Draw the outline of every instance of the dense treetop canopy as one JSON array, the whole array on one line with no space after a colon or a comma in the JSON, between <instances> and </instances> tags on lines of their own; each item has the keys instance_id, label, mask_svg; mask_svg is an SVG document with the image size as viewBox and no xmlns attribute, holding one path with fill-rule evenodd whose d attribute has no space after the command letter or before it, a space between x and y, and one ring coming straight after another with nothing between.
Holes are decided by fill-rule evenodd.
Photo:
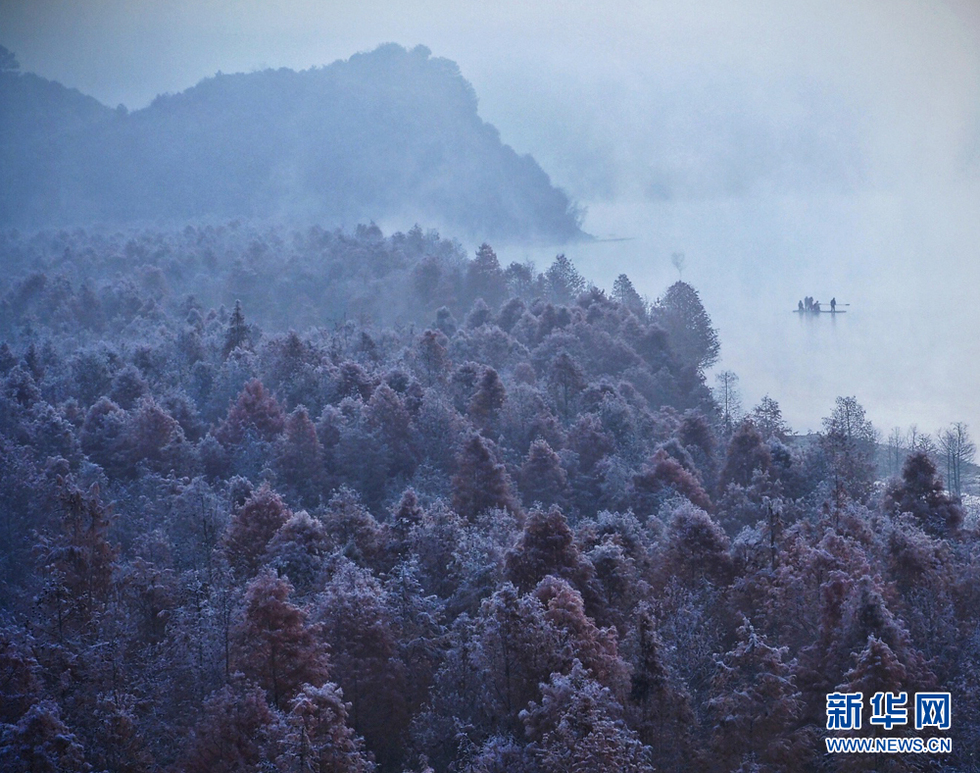
<instances>
[{"instance_id":1,"label":"dense treetop canopy","mask_svg":"<svg viewBox=\"0 0 980 773\"><path fill-rule=\"evenodd\" d=\"M705 369L721 355L718 335L694 288L678 281L651 306L622 274L610 294L588 283L565 254L540 271L526 264L502 265L489 242L469 256L457 243L419 227L386 236L377 226L295 229L234 222L169 230L0 232L0 505L0 769L14 771L468 771L804 771L825 769L826 694L835 690L950 691L953 699L953 753L940 763L967 770L980 733L977 696L980 555L976 526L939 474L972 447L961 425L936 463L923 444L883 465L877 434L856 397L841 397L818 437L796 438L783 420L775 394L744 414L722 409L707 386Z\"/></svg>"}]
</instances>

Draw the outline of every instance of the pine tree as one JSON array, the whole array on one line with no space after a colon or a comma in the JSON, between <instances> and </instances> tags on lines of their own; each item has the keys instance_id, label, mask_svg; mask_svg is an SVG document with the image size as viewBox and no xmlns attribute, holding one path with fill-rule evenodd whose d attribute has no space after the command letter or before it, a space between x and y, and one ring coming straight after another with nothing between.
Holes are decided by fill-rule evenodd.
<instances>
[{"instance_id":1,"label":"pine tree","mask_svg":"<svg viewBox=\"0 0 980 773\"><path fill-rule=\"evenodd\" d=\"M363 743L348 725L349 703L344 703L342 690L329 681L320 687L306 685L293 700L286 721L289 728L285 738L286 750L279 759L284 769L301 773L370 773L376 768L363 751Z\"/></svg>"},{"instance_id":2,"label":"pine tree","mask_svg":"<svg viewBox=\"0 0 980 773\"><path fill-rule=\"evenodd\" d=\"M252 577L259 569L262 558L269 543L278 530L288 521L292 514L283 501L266 483L252 494L242 506L235 509L227 531L224 536L224 548L230 564L241 577Z\"/></svg>"},{"instance_id":3,"label":"pine tree","mask_svg":"<svg viewBox=\"0 0 980 773\"><path fill-rule=\"evenodd\" d=\"M723 585L731 580L732 560L729 551L729 540L723 529L704 511L688 503L683 503L675 509L669 525L666 548L666 563L672 573L688 579L704 578Z\"/></svg>"},{"instance_id":4,"label":"pine tree","mask_svg":"<svg viewBox=\"0 0 980 773\"><path fill-rule=\"evenodd\" d=\"M236 300L235 306L229 322L225 337L225 342L222 352L224 359L227 359L234 350L240 347L247 347L250 343L251 333L249 327L246 323L240 300Z\"/></svg>"},{"instance_id":5,"label":"pine tree","mask_svg":"<svg viewBox=\"0 0 980 773\"><path fill-rule=\"evenodd\" d=\"M694 747L692 733L695 729L695 719L689 694L671 677L666 661L663 642L656 630L653 617L648 610L641 612L635 627L635 653L628 700L626 708L641 741L650 747L652 760L657 769L680 770L692 759Z\"/></svg>"},{"instance_id":6,"label":"pine tree","mask_svg":"<svg viewBox=\"0 0 980 773\"><path fill-rule=\"evenodd\" d=\"M518 509L511 491L510 479L503 465L496 462L493 457L492 445L479 435L473 434L463 445L457 457L457 471L452 480L453 498L453 505L457 512L465 518L472 520L480 513L493 508L507 509L513 511Z\"/></svg>"},{"instance_id":7,"label":"pine tree","mask_svg":"<svg viewBox=\"0 0 980 773\"><path fill-rule=\"evenodd\" d=\"M715 379L717 386L713 391L715 399L719 409L721 421L721 429L723 437L730 437L742 416L741 396L738 387L738 377L732 370L725 370L716 374Z\"/></svg>"},{"instance_id":8,"label":"pine tree","mask_svg":"<svg viewBox=\"0 0 980 773\"><path fill-rule=\"evenodd\" d=\"M329 553L330 541L326 528L321 521L310 516L305 510L301 510L290 517L276 532L267 547L264 562L282 576L288 579L299 595L304 596L314 591L325 567L326 558Z\"/></svg>"},{"instance_id":9,"label":"pine tree","mask_svg":"<svg viewBox=\"0 0 980 773\"><path fill-rule=\"evenodd\" d=\"M529 751L545 773L586 770L602 773L639 773L649 771L648 751L622 719L622 708L608 689L600 686L580 663L576 663L569 674L553 673L547 684L542 685L541 703L531 702L521 716L530 744Z\"/></svg>"},{"instance_id":10,"label":"pine tree","mask_svg":"<svg viewBox=\"0 0 980 773\"><path fill-rule=\"evenodd\" d=\"M540 438L532 443L520 472L520 488L525 504L530 505L537 502L544 506L561 505L564 499L568 481L559 457L544 439Z\"/></svg>"},{"instance_id":11,"label":"pine tree","mask_svg":"<svg viewBox=\"0 0 980 773\"><path fill-rule=\"evenodd\" d=\"M323 522L332 550L342 552L348 558L362 565L375 567L380 565L385 556L383 535L381 527L373 515L362 503L356 492L343 485L331 498L322 517Z\"/></svg>"},{"instance_id":12,"label":"pine tree","mask_svg":"<svg viewBox=\"0 0 980 773\"><path fill-rule=\"evenodd\" d=\"M474 720L497 732L517 732L520 727L518 715L539 693L538 684L547 681L550 674L561 667L557 632L545 619L545 607L531 595L522 596L514 585L505 582L491 597L484 600L472 629L473 642L465 649L474 678L473 687L478 690L475 703L472 695L460 695L468 706L463 716L477 710Z\"/></svg>"},{"instance_id":13,"label":"pine tree","mask_svg":"<svg viewBox=\"0 0 980 773\"><path fill-rule=\"evenodd\" d=\"M467 280L470 297L474 299L482 298L490 305L496 308L503 299L506 292L506 280L494 250L487 243L483 243L476 252L474 260L469 264Z\"/></svg>"},{"instance_id":14,"label":"pine tree","mask_svg":"<svg viewBox=\"0 0 980 773\"><path fill-rule=\"evenodd\" d=\"M712 685L715 696L708 705L715 724L712 733L712 746L719 766L732 771L753 762L759 771L800 771L806 768L806 751L810 744L805 734L796 733L803 710L801 695L795 686L790 665L784 662L788 649L770 646L765 636L756 631L744 616L735 647L717 660L717 671Z\"/></svg>"},{"instance_id":15,"label":"pine tree","mask_svg":"<svg viewBox=\"0 0 980 773\"><path fill-rule=\"evenodd\" d=\"M246 434L250 429L263 441L274 442L283 431L285 419L282 409L273 395L266 391L262 383L257 379L251 379L244 387L230 408L226 418L214 433L216 438L225 446L240 444Z\"/></svg>"},{"instance_id":16,"label":"pine tree","mask_svg":"<svg viewBox=\"0 0 980 773\"><path fill-rule=\"evenodd\" d=\"M624 699L628 693L629 669L618 653L618 635L615 627L600 628L586 612L583 594L573 587L568 580L548 574L533 590L533 594L545 607L544 619L555 629L562 671L571 671L576 660L580 662L600 684L611 689L618 699Z\"/></svg>"},{"instance_id":17,"label":"pine tree","mask_svg":"<svg viewBox=\"0 0 980 773\"><path fill-rule=\"evenodd\" d=\"M640 472L633 476L627 494L629 505L638 516L642 518L655 514L666 501L679 495L684 497L693 504L705 510L711 509L712 504L697 478L663 450L659 449L650 459Z\"/></svg>"},{"instance_id":18,"label":"pine tree","mask_svg":"<svg viewBox=\"0 0 980 773\"><path fill-rule=\"evenodd\" d=\"M472 331L477 329L484 325L492 323L493 319L493 314L490 308L482 298L478 298L474 303L466 317L464 323L466 329Z\"/></svg>"},{"instance_id":19,"label":"pine tree","mask_svg":"<svg viewBox=\"0 0 980 773\"><path fill-rule=\"evenodd\" d=\"M754 474L770 472L771 458L769 449L753 422L745 421L740 424L730 440L726 454L726 460L719 477L719 489L723 492L731 484L746 487L752 484Z\"/></svg>"},{"instance_id":20,"label":"pine tree","mask_svg":"<svg viewBox=\"0 0 980 773\"><path fill-rule=\"evenodd\" d=\"M559 254L544 275L546 279L551 299L557 303L566 304L571 303L585 290L586 284L585 280L567 257L563 254Z\"/></svg>"},{"instance_id":21,"label":"pine tree","mask_svg":"<svg viewBox=\"0 0 980 773\"><path fill-rule=\"evenodd\" d=\"M752 412L750 417L765 441L774 438L784 443L790 432L790 428L785 422L778 402L766 394Z\"/></svg>"},{"instance_id":22,"label":"pine tree","mask_svg":"<svg viewBox=\"0 0 980 773\"><path fill-rule=\"evenodd\" d=\"M398 656L397 635L381 584L369 571L343 559L338 563L333 576L317 599L317 618L322 627L323 637L330 646L332 669L336 679L350 705L349 721L354 730L365 738L368 747L385 767L391 767L398 761L409 719L405 698L406 666Z\"/></svg>"},{"instance_id":23,"label":"pine tree","mask_svg":"<svg viewBox=\"0 0 980 773\"><path fill-rule=\"evenodd\" d=\"M825 431L821 438L821 445L828 459L832 473L836 505L839 509L846 497L861 503L869 496L876 472L875 458L878 433L866 417L864 409L853 397L838 397L832 415L822 420Z\"/></svg>"},{"instance_id":24,"label":"pine tree","mask_svg":"<svg viewBox=\"0 0 980 773\"><path fill-rule=\"evenodd\" d=\"M639 319L645 319L646 315L646 311L645 304L639 294L626 274L620 274L614 282L612 290L612 297L618 302L634 313Z\"/></svg>"},{"instance_id":25,"label":"pine tree","mask_svg":"<svg viewBox=\"0 0 980 773\"><path fill-rule=\"evenodd\" d=\"M469 403L468 410L469 416L476 426L486 431L495 426L500 411L506 398L506 392L497 370L487 367L480 378L478 387Z\"/></svg>"},{"instance_id":26,"label":"pine tree","mask_svg":"<svg viewBox=\"0 0 980 773\"><path fill-rule=\"evenodd\" d=\"M427 330L420 336L415 349L415 361L418 365L418 369L428 385L431 386L441 380L449 367L449 359L446 345L448 341L443 333L432 330Z\"/></svg>"},{"instance_id":27,"label":"pine tree","mask_svg":"<svg viewBox=\"0 0 980 773\"><path fill-rule=\"evenodd\" d=\"M419 502L418 495L414 488L409 488L404 491L400 500L391 513L391 517L386 525L389 536L389 549L394 556L399 556L408 548L410 531L421 523L424 515L424 511Z\"/></svg>"},{"instance_id":28,"label":"pine tree","mask_svg":"<svg viewBox=\"0 0 980 773\"><path fill-rule=\"evenodd\" d=\"M411 476L417 464L417 454L411 424L411 416L405 404L403 397L388 385L383 383L376 388L364 410L364 417L368 427L380 437L389 452L390 461L386 476L393 477L397 475Z\"/></svg>"},{"instance_id":29,"label":"pine tree","mask_svg":"<svg viewBox=\"0 0 980 773\"><path fill-rule=\"evenodd\" d=\"M843 683L837 686L835 692L861 693L865 698L865 714L862 720L861 737L892 737L913 735L909 728L914 727L914 688L910 690L907 670L887 643L871 634L861 652L854 653L854 666L845 674ZM868 712L873 711L872 696L879 692L898 694L905 693L907 699L904 705L907 712L907 724L900 724L886 730L883 726L871 724ZM842 759L841 768L845 771L876 771L881 769L879 755L845 755L854 759ZM924 770L916 762L896 755L897 759L888 760L888 770L899 773Z\"/></svg>"},{"instance_id":30,"label":"pine tree","mask_svg":"<svg viewBox=\"0 0 980 773\"><path fill-rule=\"evenodd\" d=\"M244 617L232 631L233 651L233 667L264 690L269 702L279 710L284 710L304 684L322 685L328 678L327 647L318 626L308 624L305 611L288 601L293 589L290 583L267 571L254 578L246 587Z\"/></svg>"},{"instance_id":31,"label":"pine tree","mask_svg":"<svg viewBox=\"0 0 980 773\"><path fill-rule=\"evenodd\" d=\"M260 773L272 769L281 749L285 736L285 728L282 716L268 705L264 691L255 685L240 684L226 686L213 694L205 701L203 715L194 726L193 732L184 751L179 769L188 773Z\"/></svg>"},{"instance_id":32,"label":"pine tree","mask_svg":"<svg viewBox=\"0 0 980 773\"><path fill-rule=\"evenodd\" d=\"M584 371L574 359L566 352L561 352L554 359L548 371L548 381L553 393L560 412L567 422L572 416L573 399L585 388L587 383Z\"/></svg>"},{"instance_id":33,"label":"pine tree","mask_svg":"<svg viewBox=\"0 0 980 773\"><path fill-rule=\"evenodd\" d=\"M523 531L516 545L506 555L506 570L508 579L525 592L531 590L548 575L566 578L581 592L587 592L594 575L594 568L581 553L566 519L560 509L553 507L547 511L533 511L527 517Z\"/></svg>"},{"instance_id":34,"label":"pine tree","mask_svg":"<svg viewBox=\"0 0 980 773\"><path fill-rule=\"evenodd\" d=\"M298 494L300 499L305 506L312 507L318 503L322 486L323 474L323 448L317 436L316 429L304 406L298 406L285 420L283 434L277 442L276 455L276 467L285 485Z\"/></svg>"},{"instance_id":35,"label":"pine tree","mask_svg":"<svg viewBox=\"0 0 980 773\"><path fill-rule=\"evenodd\" d=\"M909 455L903 464L901 482L891 484L886 491L883 503L884 511L895 513L910 513L927 532L935 536L945 536L956 532L963 523L963 508L947 494L934 464L926 453L919 451Z\"/></svg>"},{"instance_id":36,"label":"pine tree","mask_svg":"<svg viewBox=\"0 0 980 773\"><path fill-rule=\"evenodd\" d=\"M55 625L53 634L58 642L71 635L94 635L93 626L109 600L118 550L109 542L108 535L111 510L101 502L98 486L93 486L86 494L72 483L65 483L59 497L62 509L61 533L40 538L37 548L38 567L47 580L38 600L49 616L46 622Z\"/></svg>"},{"instance_id":37,"label":"pine tree","mask_svg":"<svg viewBox=\"0 0 980 773\"><path fill-rule=\"evenodd\" d=\"M658 300L652 311L653 320L667 331L671 348L683 364L702 372L717 362L720 355L720 347L717 330L711 326L711 321L700 300L699 294L691 285L678 281L669 287L663 298Z\"/></svg>"}]
</instances>

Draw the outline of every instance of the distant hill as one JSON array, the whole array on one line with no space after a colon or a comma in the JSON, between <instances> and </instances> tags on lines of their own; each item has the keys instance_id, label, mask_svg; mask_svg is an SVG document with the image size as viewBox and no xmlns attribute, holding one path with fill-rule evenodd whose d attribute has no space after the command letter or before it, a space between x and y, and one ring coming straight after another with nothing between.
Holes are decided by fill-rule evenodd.
<instances>
[{"instance_id":1,"label":"distant hill","mask_svg":"<svg viewBox=\"0 0 980 773\"><path fill-rule=\"evenodd\" d=\"M62 226L97 222L120 223L176 221L199 218L255 217L315 221L330 226L393 218L412 219L476 238L564 241L582 237L576 208L529 155L521 156L502 142L496 129L479 118L475 92L452 61L432 57L429 50L388 44L368 53L302 72L283 69L212 77L179 94L159 96L148 108L128 113L34 75L12 71L0 72L0 164L5 182L0 190L0 225L24 227Z\"/></svg>"}]
</instances>

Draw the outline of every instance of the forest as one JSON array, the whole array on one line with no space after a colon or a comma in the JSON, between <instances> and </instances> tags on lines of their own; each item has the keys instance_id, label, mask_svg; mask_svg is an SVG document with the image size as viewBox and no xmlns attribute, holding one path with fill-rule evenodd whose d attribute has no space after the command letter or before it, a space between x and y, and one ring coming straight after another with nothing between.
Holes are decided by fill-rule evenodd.
<instances>
[{"instance_id":1,"label":"forest","mask_svg":"<svg viewBox=\"0 0 980 773\"><path fill-rule=\"evenodd\" d=\"M559 243L587 237L580 229L581 211L529 155L519 155L501 140L497 130L478 116L476 94L455 63L419 46L409 51L394 43L344 60L298 72L284 68L233 74L219 73L178 94L161 94L149 106L130 112L121 104L115 110L75 90L20 69L15 56L0 45L0 161L5 183L0 189L0 226L26 228L102 225L163 224L175 228L189 219L247 218L345 224L351 228L369 219L429 223L475 239Z\"/></svg>"},{"instance_id":2,"label":"forest","mask_svg":"<svg viewBox=\"0 0 980 773\"><path fill-rule=\"evenodd\" d=\"M742 416L708 386L707 370L719 360L721 340L695 288L679 280L651 302L622 273L608 292L588 282L564 254L541 272L529 264L502 265L488 243L469 256L458 243L419 227L387 236L373 223L348 232L231 223L170 230L0 232L0 410L0 768L6 771L401 772L975 770L980 739L980 556L976 524L942 480L945 446L919 434L883 463L880 438L855 397L839 397L817 435L793 436L772 396ZM834 691L951 692L953 752L940 756L826 755L826 694ZM929 735L931 731L869 727L865 735ZM964 462L972 445L965 434L958 448Z\"/></svg>"}]
</instances>

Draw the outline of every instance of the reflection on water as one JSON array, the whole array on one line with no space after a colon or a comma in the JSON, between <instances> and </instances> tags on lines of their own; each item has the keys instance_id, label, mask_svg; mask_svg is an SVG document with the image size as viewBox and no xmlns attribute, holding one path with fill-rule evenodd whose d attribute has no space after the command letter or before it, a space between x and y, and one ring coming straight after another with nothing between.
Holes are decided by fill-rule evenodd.
<instances>
[{"instance_id":1,"label":"reflection on water","mask_svg":"<svg viewBox=\"0 0 980 773\"><path fill-rule=\"evenodd\" d=\"M586 277L608 290L618 273L627 273L640 293L654 299L679 276L670 255L682 250L686 257L683 278L697 288L722 338L722 360L718 367L738 373L745 407L752 407L766 393L779 401L787 420L798 431L817 430L838 395L855 395L884 435L893 427L915 424L929 433L953 421L967 421L976 437L980 431L980 205L972 191L957 197L861 196L832 199L782 198L685 202L645 202L634 205L590 205L584 228L602 239L620 238L562 248ZM556 249L501 248L500 262L530 259L542 270L553 260ZM792 312L807 294L828 306L834 296L846 314L799 315Z\"/></svg>"}]
</instances>

